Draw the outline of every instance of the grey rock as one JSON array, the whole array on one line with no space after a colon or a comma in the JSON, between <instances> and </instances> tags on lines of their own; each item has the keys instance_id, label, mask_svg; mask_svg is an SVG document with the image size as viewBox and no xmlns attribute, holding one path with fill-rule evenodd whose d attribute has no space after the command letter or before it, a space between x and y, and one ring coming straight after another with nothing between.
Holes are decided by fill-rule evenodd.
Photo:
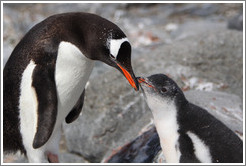
<instances>
[{"instance_id":1,"label":"grey rock","mask_svg":"<svg viewBox=\"0 0 246 166\"><path fill-rule=\"evenodd\" d=\"M218 11L218 9L217 5L211 4L202 4L201 8L196 9L191 12L191 14L198 15L196 16L201 16L203 17L211 15Z\"/></svg>"},{"instance_id":2,"label":"grey rock","mask_svg":"<svg viewBox=\"0 0 246 166\"><path fill-rule=\"evenodd\" d=\"M130 139L136 137L141 128L150 121L150 114L142 98L130 88L120 74L114 74L110 72L105 79L105 75L100 76L91 81L86 91L86 97L82 115L72 124L68 125L64 124L64 130L68 151L81 154L86 159L91 162L100 162L107 151L111 150L122 144L126 143ZM102 85L107 87L102 90ZM117 84L117 89L115 84Z\"/></svg>"},{"instance_id":3,"label":"grey rock","mask_svg":"<svg viewBox=\"0 0 246 166\"><path fill-rule=\"evenodd\" d=\"M173 79L179 83L182 88L186 81L191 79L194 77L198 79L197 85L200 82L211 82L215 85L212 90L217 90L235 94L243 98L243 93L242 89L243 85L243 72L242 68L243 64L243 34L239 31L231 31L226 29L226 27L214 28L212 24L211 27L207 26L202 30L197 31L202 32L195 35L190 35L181 39L177 40L170 44L166 45L165 44L161 45L151 46L149 50L145 50L135 57L139 59L133 61L133 67L135 67L136 75L143 75L147 76L156 73L162 73L169 74ZM189 30L195 34L197 29L196 25L193 23L193 28ZM199 29L202 29L202 26L198 25ZM135 53L133 49L133 54Z\"/></svg>"},{"instance_id":4,"label":"grey rock","mask_svg":"<svg viewBox=\"0 0 246 166\"><path fill-rule=\"evenodd\" d=\"M4 67L8 59L12 52L13 48L11 45L4 43L3 44L3 48L4 46L3 53L5 55L9 55L7 56L3 56L3 65Z\"/></svg>"},{"instance_id":5,"label":"grey rock","mask_svg":"<svg viewBox=\"0 0 246 166\"><path fill-rule=\"evenodd\" d=\"M243 28L243 12L241 12L235 16L228 21L228 28L230 29L241 30L242 32Z\"/></svg>"},{"instance_id":6,"label":"grey rock","mask_svg":"<svg viewBox=\"0 0 246 166\"><path fill-rule=\"evenodd\" d=\"M59 156L59 161L62 163L87 163L87 161L80 156L79 156L75 154L64 152L65 153L61 153Z\"/></svg>"},{"instance_id":7,"label":"grey rock","mask_svg":"<svg viewBox=\"0 0 246 166\"><path fill-rule=\"evenodd\" d=\"M159 152L161 149L159 137L157 132L156 131L155 127L153 127L148 130L129 143L128 143L122 147L120 147L116 150L105 160L102 162L109 163L150 163L154 162L155 156L157 156Z\"/></svg>"},{"instance_id":8,"label":"grey rock","mask_svg":"<svg viewBox=\"0 0 246 166\"><path fill-rule=\"evenodd\" d=\"M216 4L199 4L201 5L195 4L188 4L190 5L186 5L179 8L178 10L174 11L173 15L174 14L189 14L189 15L205 17L213 14L218 11L218 8Z\"/></svg>"}]
</instances>

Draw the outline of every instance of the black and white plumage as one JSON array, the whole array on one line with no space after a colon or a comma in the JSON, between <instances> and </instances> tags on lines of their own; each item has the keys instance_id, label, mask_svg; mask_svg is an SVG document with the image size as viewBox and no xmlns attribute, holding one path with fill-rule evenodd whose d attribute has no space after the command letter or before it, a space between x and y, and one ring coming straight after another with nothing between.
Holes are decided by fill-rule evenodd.
<instances>
[{"instance_id":1,"label":"black and white plumage","mask_svg":"<svg viewBox=\"0 0 246 166\"><path fill-rule=\"evenodd\" d=\"M3 74L3 148L5 153L15 152L19 150L27 156L30 162L46 162L53 159L50 156L58 155L61 125L65 118L67 124L75 120L79 115L83 106L83 102L85 93L85 86L88 80L94 64L94 60L99 60L119 70L127 79L134 88L138 91L138 82L134 75L131 65L131 46L126 36L119 27L107 20L97 15L86 13L65 13L52 16L46 19L33 27L22 39L15 48L12 53L5 66Z\"/></svg>"},{"instance_id":2,"label":"black and white plumage","mask_svg":"<svg viewBox=\"0 0 246 166\"><path fill-rule=\"evenodd\" d=\"M220 121L214 117L205 110L187 101L182 91L174 81L165 75L161 74L158 74L143 78L138 79L144 94L147 103L152 112L154 118L154 122L160 139L161 146L167 162L185 162L192 163L190 162L218 163L238 163L243 162L243 144L241 139L231 130Z\"/></svg>"}]
</instances>

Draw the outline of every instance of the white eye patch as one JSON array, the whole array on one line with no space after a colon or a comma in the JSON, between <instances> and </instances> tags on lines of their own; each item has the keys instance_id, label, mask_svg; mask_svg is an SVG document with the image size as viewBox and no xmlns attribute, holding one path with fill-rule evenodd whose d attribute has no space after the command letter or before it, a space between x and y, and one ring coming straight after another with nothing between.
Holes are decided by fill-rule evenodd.
<instances>
[{"instance_id":1,"label":"white eye patch","mask_svg":"<svg viewBox=\"0 0 246 166\"><path fill-rule=\"evenodd\" d=\"M110 42L110 48L109 46L110 52L110 53L113 57L114 55L114 58L117 58L118 53L122 43L124 43L124 42L129 40L127 38L123 38L121 39L110 39L109 44Z\"/></svg>"}]
</instances>

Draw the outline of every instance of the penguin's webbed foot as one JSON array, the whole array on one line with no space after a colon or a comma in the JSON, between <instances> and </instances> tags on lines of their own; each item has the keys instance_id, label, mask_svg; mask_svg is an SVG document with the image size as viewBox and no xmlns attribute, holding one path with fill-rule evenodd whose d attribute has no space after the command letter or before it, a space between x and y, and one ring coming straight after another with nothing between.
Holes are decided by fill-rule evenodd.
<instances>
[{"instance_id":1,"label":"penguin's webbed foot","mask_svg":"<svg viewBox=\"0 0 246 166\"><path fill-rule=\"evenodd\" d=\"M49 152L47 155L47 156L49 163L59 163L58 155L54 154L53 154Z\"/></svg>"}]
</instances>

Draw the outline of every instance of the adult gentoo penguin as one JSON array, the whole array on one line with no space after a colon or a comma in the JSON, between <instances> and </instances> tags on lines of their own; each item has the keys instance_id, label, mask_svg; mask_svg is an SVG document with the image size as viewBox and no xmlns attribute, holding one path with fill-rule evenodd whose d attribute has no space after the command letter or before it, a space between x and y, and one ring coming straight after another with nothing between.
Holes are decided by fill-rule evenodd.
<instances>
[{"instance_id":1,"label":"adult gentoo penguin","mask_svg":"<svg viewBox=\"0 0 246 166\"><path fill-rule=\"evenodd\" d=\"M82 108L85 93L84 89L93 68L94 60L99 60L117 69L124 75L135 90L138 90L138 82L134 75L131 64L131 46L126 36L119 27L107 20L97 15L86 13L65 13L52 16L37 24L26 34L15 48L6 64L3 74L3 144L4 152L14 152L19 150L26 155L30 162L58 162L58 157L59 143L61 132L61 125L64 120L69 124L78 117Z\"/></svg>"},{"instance_id":2,"label":"adult gentoo penguin","mask_svg":"<svg viewBox=\"0 0 246 166\"><path fill-rule=\"evenodd\" d=\"M212 162L235 163L243 162L243 144L240 138L220 121L214 117L205 110L187 101L182 91L172 79L162 74L158 74L143 78L139 78L139 84L140 82L147 103L152 112L155 124L160 140L161 146L167 162L203 162L208 163Z\"/></svg>"}]
</instances>

